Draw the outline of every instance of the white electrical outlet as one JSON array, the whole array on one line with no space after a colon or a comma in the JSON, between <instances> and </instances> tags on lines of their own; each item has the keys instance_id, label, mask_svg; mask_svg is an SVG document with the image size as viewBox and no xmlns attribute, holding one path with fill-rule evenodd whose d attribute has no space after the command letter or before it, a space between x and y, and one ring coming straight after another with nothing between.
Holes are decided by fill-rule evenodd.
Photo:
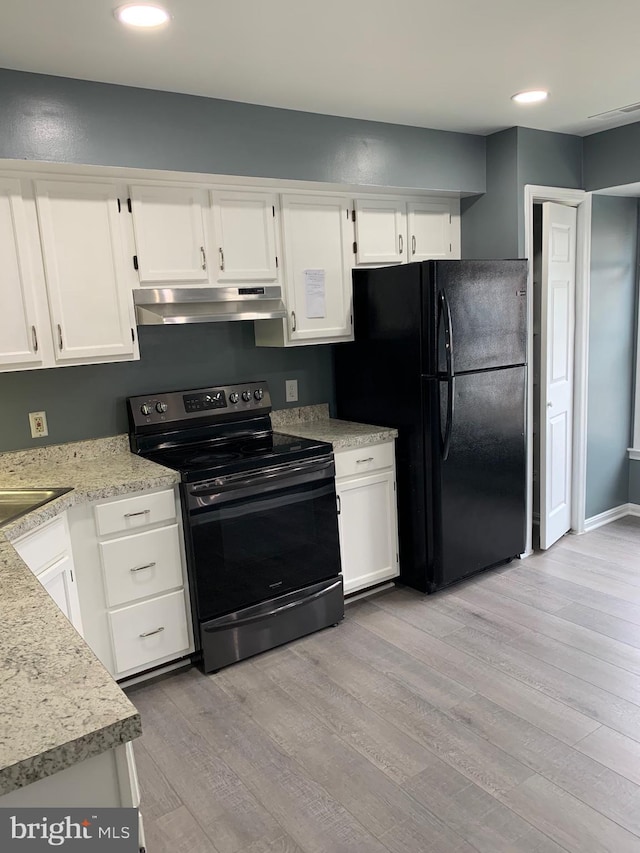
<instances>
[{"instance_id":1,"label":"white electrical outlet","mask_svg":"<svg viewBox=\"0 0 640 853\"><path fill-rule=\"evenodd\" d=\"M29 419L32 438L38 438L48 436L48 429L46 415L46 411L41 411L39 412L29 412Z\"/></svg>"},{"instance_id":2,"label":"white electrical outlet","mask_svg":"<svg viewBox=\"0 0 640 853\"><path fill-rule=\"evenodd\" d=\"M286 397L286 402L294 402L298 401L298 381L294 379L285 381Z\"/></svg>"}]
</instances>

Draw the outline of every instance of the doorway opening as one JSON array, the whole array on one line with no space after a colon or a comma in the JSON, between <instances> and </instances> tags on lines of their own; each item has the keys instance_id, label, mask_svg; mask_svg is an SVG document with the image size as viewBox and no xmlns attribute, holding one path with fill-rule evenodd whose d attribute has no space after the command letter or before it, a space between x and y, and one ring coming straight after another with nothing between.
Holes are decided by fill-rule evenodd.
<instances>
[{"instance_id":1,"label":"doorway opening","mask_svg":"<svg viewBox=\"0 0 640 853\"><path fill-rule=\"evenodd\" d=\"M568 529L579 534L585 530L587 361L591 214L591 196L583 191L527 185L525 189L525 256L530 259L528 296L529 322L527 427L528 449L527 479L528 493L526 557L535 548L544 547ZM546 242L553 245L553 262L562 261L565 247L562 232L555 244L543 222L543 204L553 201L552 209L560 205L560 219L564 208L574 208L576 243L573 265L574 284L568 287L561 282L565 274L556 267L545 267L550 255L543 262L543 230Z\"/></svg>"}]
</instances>

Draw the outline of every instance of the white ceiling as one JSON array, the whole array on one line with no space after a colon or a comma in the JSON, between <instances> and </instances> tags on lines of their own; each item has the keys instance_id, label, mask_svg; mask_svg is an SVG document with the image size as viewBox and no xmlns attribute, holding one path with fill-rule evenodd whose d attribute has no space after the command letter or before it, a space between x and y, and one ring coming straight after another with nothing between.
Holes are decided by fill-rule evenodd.
<instances>
[{"instance_id":1,"label":"white ceiling","mask_svg":"<svg viewBox=\"0 0 640 853\"><path fill-rule=\"evenodd\" d=\"M587 117L640 101L639 0L440 0L192 0L165 0L174 20L160 31L132 31L117 23L112 13L119 0L4 0L0 21L0 67L179 92L334 115L484 134L515 125L585 135L640 119L640 111L601 122ZM552 94L545 104L527 107L514 104L509 97L520 89L548 88Z\"/></svg>"}]
</instances>

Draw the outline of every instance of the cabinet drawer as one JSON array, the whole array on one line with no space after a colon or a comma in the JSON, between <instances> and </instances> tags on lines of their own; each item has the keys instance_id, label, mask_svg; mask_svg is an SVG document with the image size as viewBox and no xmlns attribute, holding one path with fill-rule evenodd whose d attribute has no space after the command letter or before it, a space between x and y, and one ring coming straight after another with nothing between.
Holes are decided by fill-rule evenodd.
<instances>
[{"instance_id":1,"label":"cabinet drawer","mask_svg":"<svg viewBox=\"0 0 640 853\"><path fill-rule=\"evenodd\" d=\"M183 585L183 581L178 533L178 526L175 524L170 526L130 535L99 544L103 568L108 607L112 607L164 592Z\"/></svg>"},{"instance_id":2,"label":"cabinet drawer","mask_svg":"<svg viewBox=\"0 0 640 853\"><path fill-rule=\"evenodd\" d=\"M173 520L176 516L176 506L173 489L147 494L97 505L95 511L96 524L99 535L105 535L122 532L160 522Z\"/></svg>"},{"instance_id":3,"label":"cabinet drawer","mask_svg":"<svg viewBox=\"0 0 640 853\"><path fill-rule=\"evenodd\" d=\"M393 466L395 457L393 441L388 441L380 444L365 446L349 450L340 450L335 453L336 478L351 476Z\"/></svg>"},{"instance_id":4,"label":"cabinet drawer","mask_svg":"<svg viewBox=\"0 0 640 853\"><path fill-rule=\"evenodd\" d=\"M33 573L37 575L61 557L71 551L66 527L63 516L59 516L36 530L15 541L12 545Z\"/></svg>"},{"instance_id":5,"label":"cabinet drawer","mask_svg":"<svg viewBox=\"0 0 640 853\"><path fill-rule=\"evenodd\" d=\"M122 673L134 668L143 667L174 655L178 657L182 654L186 654L189 648L184 592L180 590L150 600L112 611L108 616L113 642L116 673Z\"/></svg>"}]
</instances>

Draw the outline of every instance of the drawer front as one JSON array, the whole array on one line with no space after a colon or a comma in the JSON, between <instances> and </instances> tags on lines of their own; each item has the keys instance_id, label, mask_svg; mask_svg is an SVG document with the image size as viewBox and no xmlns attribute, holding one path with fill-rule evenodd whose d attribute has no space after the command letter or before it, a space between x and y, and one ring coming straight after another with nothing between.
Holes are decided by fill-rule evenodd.
<instances>
[{"instance_id":1,"label":"drawer front","mask_svg":"<svg viewBox=\"0 0 640 853\"><path fill-rule=\"evenodd\" d=\"M66 525L63 516L58 516L50 522L46 523L35 531L26 535L12 543L15 549L33 573L37 575L62 557L70 552L70 544Z\"/></svg>"},{"instance_id":2,"label":"drawer front","mask_svg":"<svg viewBox=\"0 0 640 853\"><path fill-rule=\"evenodd\" d=\"M127 531L161 522L174 520L176 516L176 508L174 490L170 489L160 492L140 495L97 505L95 509L95 517L98 534L102 536Z\"/></svg>"},{"instance_id":3,"label":"drawer front","mask_svg":"<svg viewBox=\"0 0 640 853\"><path fill-rule=\"evenodd\" d=\"M183 580L179 540L178 526L175 524L170 526L130 535L99 544L104 575L108 607L112 607L161 593L183 585Z\"/></svg>"},{"instance_id":4,"label":"drawer front","mask_svg":"<svg viewBox=\"0 0 640 853\"><path fill-rule=\"evenodd\" d=\"M177 658L189 650L189 642L184 592L180 590L150 600L112 611L108 616L112 638L117 673L122 673L135 668L142 668L173 655Z\"/></svg>"},{"instance_id":5,"label":"drawer front","mask_svg":"<svg viewBox=\"0 0 640 853\"><path fill-rule=\"evenodd\" d=\"M339 450L335 452L336 478L352 476L384 468L388 468L394 466L395 454L394 441L390 441L375 445L370 445L348 450Z\"/></svg>"}]
</instances>

